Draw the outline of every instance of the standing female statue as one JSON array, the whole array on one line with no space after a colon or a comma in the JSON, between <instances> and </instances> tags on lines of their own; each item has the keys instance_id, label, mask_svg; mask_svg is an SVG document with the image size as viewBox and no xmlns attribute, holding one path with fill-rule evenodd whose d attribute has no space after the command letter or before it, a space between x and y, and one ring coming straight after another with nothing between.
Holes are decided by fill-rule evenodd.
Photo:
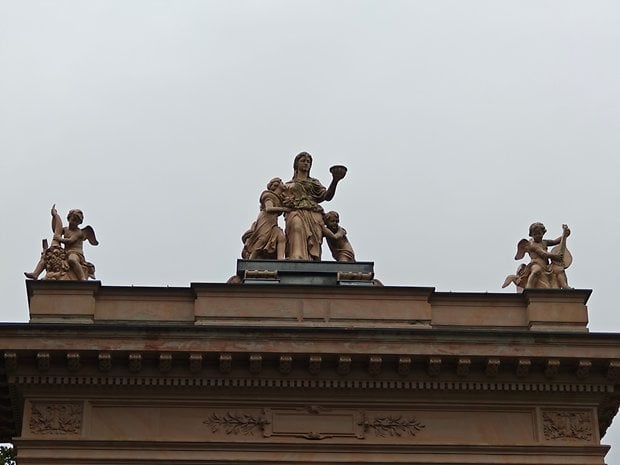
<instances>
[{"instance_id":1,"label":"standing female statue","mask_svg":"<svg viewBox=\"0 0 620 465\"><path fill-rule=\"evenodd\" d=\"M321 247L323 236L323 210L319 203L331 200L334 196L338 182L346 175L347 168L343 166L334 166L330 168L332 175L332 181L327 189L315 178L310 177L310 171L312 164L312 156L306 152L302 152L294 158L294 175L292 180L286 183L287 188L290 198L287 206L291 210L285 214L286 232L286 258L293 260L308 260L319 261L321 257Z\"/></svg>"}]
</instances>

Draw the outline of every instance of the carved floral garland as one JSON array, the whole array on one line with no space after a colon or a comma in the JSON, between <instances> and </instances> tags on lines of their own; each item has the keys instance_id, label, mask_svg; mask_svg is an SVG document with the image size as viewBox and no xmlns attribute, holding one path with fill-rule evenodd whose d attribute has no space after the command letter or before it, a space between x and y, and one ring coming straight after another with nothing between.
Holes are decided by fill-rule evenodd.
<instances>
[{"instance_id":1,"label":"carved floral garland","mask_svg":"<svg viewBox=\"0 0 620 465\"><path fill-rule=\"evenodd\" d=\"M212 432L215 433L222 429L227 434L240 434L249 435L254 433L254 430L264 430L265 425L271 423L263 416L255 416L251 415L228 412L224 414L213 413L203 423L210 426Z\"/></svg>"},{"instance_id":2,"label":"carved floral garland","mask_svg":"<svg viewBox=\"0 0 620 465\"><path fill-rule=\"evenodd\" d=\"M376 435L380 437L393 436L401 436L407 434L414 436L426 426L413 418L406 419L401 416L386 416L384 417L377 417L370 421L364 418L360 425L363 426L365 431L373 429Z\"/></svg>"}]
</instances>

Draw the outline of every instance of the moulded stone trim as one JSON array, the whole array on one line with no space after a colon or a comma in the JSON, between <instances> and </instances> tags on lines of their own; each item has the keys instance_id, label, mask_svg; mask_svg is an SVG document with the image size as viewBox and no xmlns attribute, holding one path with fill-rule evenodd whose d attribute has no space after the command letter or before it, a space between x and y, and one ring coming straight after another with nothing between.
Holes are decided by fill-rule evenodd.
<instances>
[{"instance_id":1,"label":"moulded stone trim","mask_svg":"<svg viewBox=\"0 0 620 465\"><path fill-rule=\"evenodd\" d=\"M303 376L301 370L293 371L293 359L299 360L295 368L303 368L305 363L308 374L328 377L333 375L358 377L363 376L360 362L365 362L367 373L377 377L388 378L392 376L405 377L411 375L416 364L422 370L426 362L426 376L439 379L473 377L496 378L503 366L501 381L508 382L512 377L540 382L542 375L550 382L558 379L565 383L572 377L574 381L589 380L600 383L613 382L620 377L620 359L580 359L536 358L524 357L516 360L512 357L478 357L465 354L461 356L417 356L417 363L411 355L339 354L326 353L309 355L285 353L278 355L270 353L227 353L157 352L144 351L140 352L116 353L119 360L124 357L126 361L117 368L117 372L137 373L156 364L161 373L171 374L174 360L190 360L175 367L174 376L194 374L207 367L210 373L216 367L222 375L238 376L245 370L246 374L265 376L272 376L274 369L285 375L296 374ZM114 353L107 351L56 351L52 353L47 351L29 352L4 351L3 355L8 373L31 373L34 367L39 373L59 374L57 370L82 371L89 373L95 370L105 374L111 370ZM241 363L233 369L233 357L244 357L247 362ZM205 358L216 362L205 362Z\"/></svg>"},{"instance_id":2,"label":"moulded stone trim","mask_svg":"<svg viewBox=\"0 0 620 465\"><path fill-rule=\"evenodd\" d=\"M293 437L316 441L340 437L344 438L349 437L364 439L363 414L356 409L328 408L316 405L310 405L305 407L295 408L265 408L264 412L267 420L264 430L264 437L268 438L276 436L285 437Z\"/></svg>"},{"instance_id":3,"label":"moulded stone trim","mask_svg":"<svg viewBox=\"0 0 620 465\"><path fill-rule=\"evenodd\" d=\"M607 450L607 446L577 445L565 446L541 445L537 446L527 445L497 446L481 445L464 447L460 445L416 445L413 449L410 444L402 445L358 442L354 445L332 444L326 441L310 441L300 444L279 444L277 453L270 443L262 447L254 442L246 445L228 442L187 444L181 441L169 441L158 444L148 441L105 441L83 440L78 441L57 439L54 443L54 460L65 465L83 465L87 463L105 464L132 463L170 465L170 453L174 454L174 464L214 464L231 463L231 453L236 462L241 464L264 463L300 463L308 465L359 463L383 465L387 463L404 465L434 463L457 465L468 463L495 465L499 463L517 463L525 465L540 465L540 457L547 457L547 463L564 465L568 463L600 464ZM20 457L32 458L40 463L41 451L49 450L50 441L43 439L28 441L29 451L20 448ZM22 441L16 441L18 448Z\"/></svg>"},{"instance_id":4,"label":"moulded stone trim","mask_svg":"<svg viewBox=\"0 0 620 465\"><path fill-rule=\"evenodd\" d=\"M460 381L413 381L397 379L385 380L318 379L298 378L227 378L165 377L129 377L107 376L55 376L45 375L37 376L25 375L12 377L15 383L26 385L88 385L117 386L144 386L215 387L277 388L350 389L378 389L447 391L502 391L561 392L614 393L614 386L607 384L545 383L510 382Z\"/></svg>"}]
</instances>

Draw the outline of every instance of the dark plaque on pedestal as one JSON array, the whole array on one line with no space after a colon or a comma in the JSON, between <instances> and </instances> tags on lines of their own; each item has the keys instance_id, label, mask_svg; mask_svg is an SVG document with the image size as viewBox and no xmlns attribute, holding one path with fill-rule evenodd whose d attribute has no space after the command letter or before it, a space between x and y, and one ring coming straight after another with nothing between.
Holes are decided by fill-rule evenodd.
<instances>
[{"instance_id":1,"label":"dark plaque on pedestal","mask_svg":"<svg viewBox=\"0 0 620 465\"><path fill-rule=\"evenodd\" d=\"M351 285L372 286L378 284L374 279L374 262L342 262L283 260L246 260L238 259L237 264L237 275L243 284L284 284L307 285Z\"/></svg>"}]
</instances>

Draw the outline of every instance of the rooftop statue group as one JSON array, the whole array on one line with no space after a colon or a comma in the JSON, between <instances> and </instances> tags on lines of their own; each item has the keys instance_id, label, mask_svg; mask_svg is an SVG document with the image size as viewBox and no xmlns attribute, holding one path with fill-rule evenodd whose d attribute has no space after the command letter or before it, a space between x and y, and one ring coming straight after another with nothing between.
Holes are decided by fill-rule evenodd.
<instances>
[{"instance_id":1,"label":"rooftop statue group","mask_svg":"<svg viewBox=\"0 0 620 465\"><path fill-rule=\"evenodd\" d=\"M312 157L305 151L295 157L293 167L294 171L293 178L285 183L279 178L272 179L260 196L260 211L256 220L242 236L243 247L242 259L262 259L320 261L321 257L323 237L325 238L335 261L355 262L355 256L345 230L339 224L339 213L332 211L325 213L320 203L332 200L335 194L338 183L345 177L347 170L344 166L334 166L330 168L332 179L327 189L316 179L310 176ZM284 214L285 230L281 229L278 223L278 217Z\"/></svg>"},{"instance_id":2,"label":"rooftop statue group","mask_svg":"<svg viewBox=\"0 0 620 465\"><path fill-rule=\"evenodd\" d=\"M341 227L339 214L333 210L325 213L320 203L334 199L337 186L347 173L347 167L337 165L330 168L332 179L327 189L316 179L311 177L312 157L306 152L302 152L294 158L292 179L285 183L279 178L271 179L259 197L260 209L258 216L242 237L243 246L242 258L248 260L289 260L320 261L323 239L325 239L334 259L339 262L355 262L355 255L345 229ZM70 210L67 216L68 225L64 226L56 209L53 205L51 210L53 238L50 247L44 239L41 257L33 271L24 273L27 278L36 280L45 271L44 280L80 280L95 279L95 266L84 258L83 243L87 241L94 245L98 245L93 228L89 226L80 228L84 218L82 211L77 209ZM565 272L572 262L572 256L565 245L571 230L564 224L562 235L556 239L543 239L547 228L541 223L533 223L529 229L530 240L522 239L517 246L516 260L520 260L528 254L531 262L519 265L516 274L507 276L502 288L514 283L519 291L528 288L549 288L570 289ZM281 229L278 223L280 215L284 215L285 230ZM548 246L556 246L549 252Z\"/></svg>"}]
</instances>

